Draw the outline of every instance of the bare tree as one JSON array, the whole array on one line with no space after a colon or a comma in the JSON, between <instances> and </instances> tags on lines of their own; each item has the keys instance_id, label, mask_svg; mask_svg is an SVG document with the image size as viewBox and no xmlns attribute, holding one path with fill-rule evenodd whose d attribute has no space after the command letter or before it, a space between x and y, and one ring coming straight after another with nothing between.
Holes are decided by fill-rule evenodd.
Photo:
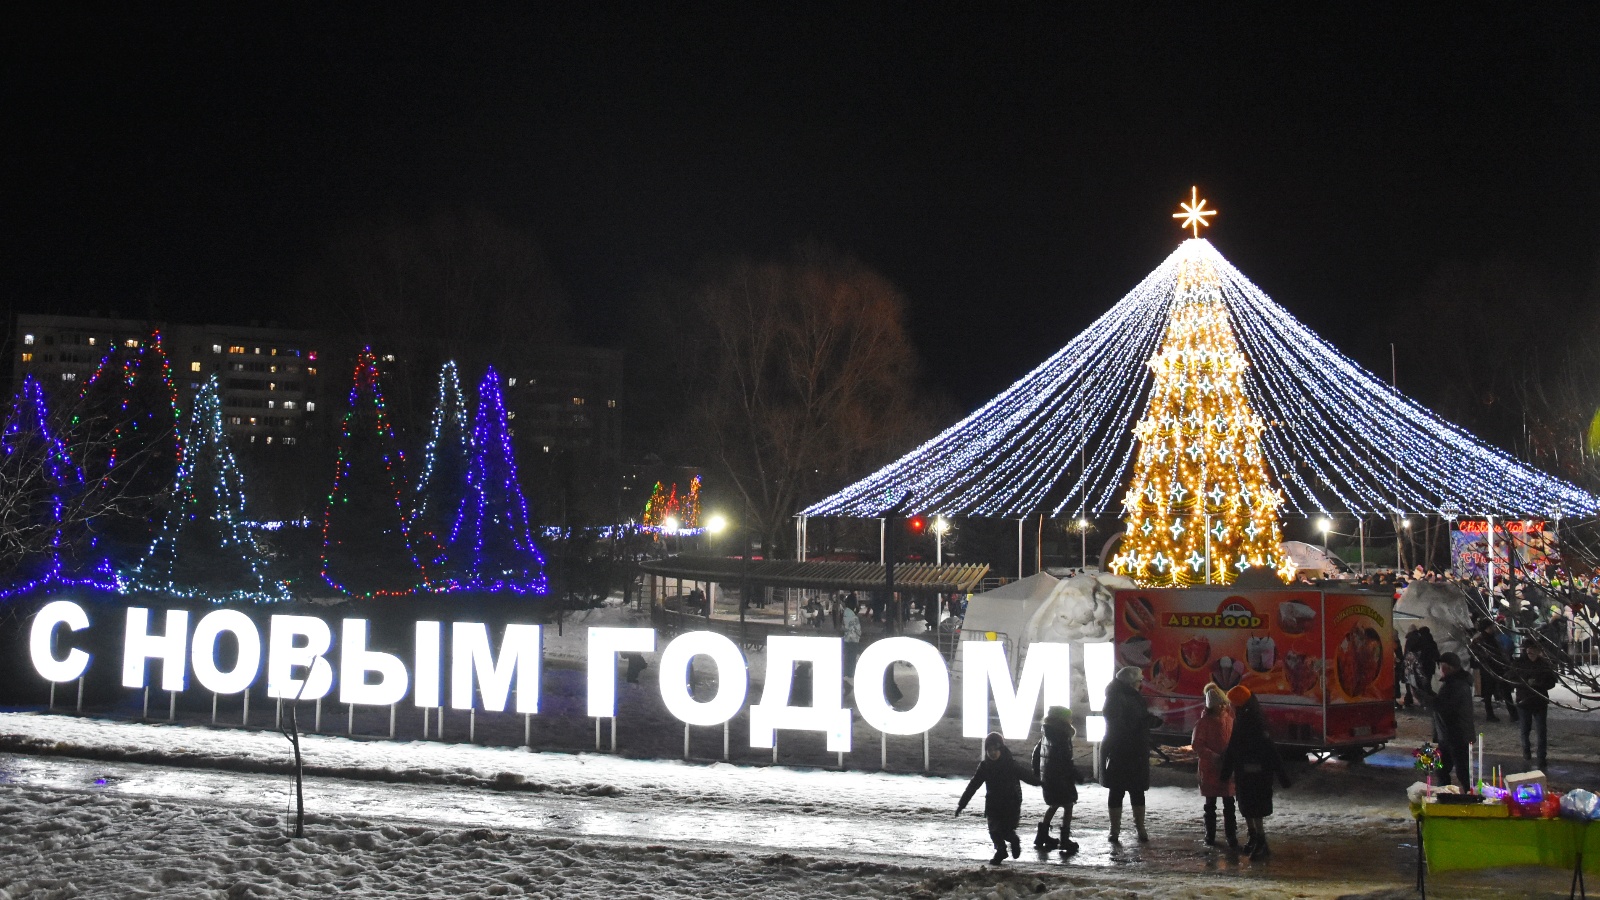
<instances>
[{"instance_id":1,"label":"bare tree","mask_svg":"<svg viewBox=\"0 0 1600 900\"><path fill-rule=\"evenodd\" d=\"M681 372L687 391L689 447L711 462L743 504L748 528L757 531L767 553L789 533L786 524L805 498L856 476L899 451L920 428L912 398L916 356L904 327L904 297L886 279L845 254L808 244L781 260L737 260L710 271L689 293L687 314L678 318L669 344L683 348Z\"/></svg>"}]
</instances>

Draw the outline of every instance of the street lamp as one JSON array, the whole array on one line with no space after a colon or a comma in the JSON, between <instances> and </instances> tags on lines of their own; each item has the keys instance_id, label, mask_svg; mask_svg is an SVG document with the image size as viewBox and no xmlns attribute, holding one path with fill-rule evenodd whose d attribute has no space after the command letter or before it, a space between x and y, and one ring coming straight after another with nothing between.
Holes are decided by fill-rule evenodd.
<instances>
[{"instance_id":1,"label":"street lamp","mask_svg":"<svg viewBox=\"0 0 1600 900\"><path fill-rule=\"evenodd\" d=\"M1080 532L1080 570L1086 572L1087 567L1086 556L1086 546L1087 532L1090 527L1090 523L1088 519L1080 516L1077 522L1077 526Z\"/></svg>"},{"instance_id":2,"label":"street lamp","mask_svg":"<svg viewBox=\"0 0 1600 900\"><path fill-rule=\"evenodd\" d=\"M1322 535L1325 565L1330 554L1328 548L1328 535L1332 528L1333 523L1329 519L1325 517L1318 520L1318 528Z\"/></svg>"},{"instance_id":3,"label":"street lamp","mask_svg":"<svg viewBox=\"0 0 1600 900\"><path fill-rule=\"evenodd\" d=\"M709 534L714 536L720 534L725 531L728 525L728 521L725 516L719 513L714 513L708 519L706 525L706 529Z\"/></svg>"},{"instance_id":4,"label":"street lamp","mask_svg":"<svg viewBox=\"0 0 1600 900\"><path fill-rule=\"evenodd\" d=\"M931 527L936 537L936 565L942 566L942 543L944 535L948 533L951 529L951 524L943 515L935 517Z\"/></svg>"}]
</instances>

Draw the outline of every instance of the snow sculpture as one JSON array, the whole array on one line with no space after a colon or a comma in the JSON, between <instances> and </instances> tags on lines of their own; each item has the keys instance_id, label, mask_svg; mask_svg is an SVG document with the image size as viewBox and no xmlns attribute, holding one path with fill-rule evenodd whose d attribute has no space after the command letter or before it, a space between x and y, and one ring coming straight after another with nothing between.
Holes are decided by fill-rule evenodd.
<instances>
[{"instance_id":1,"label":"snow sculpture","mask_svg":"<svg viewBox=\"0 0 1600 900\"><path fill-rule=\"evenodd\" d=\"M1072 706L1076 712L1090 709L1088 683L1084 667L1083 644L1111 642L1114 629L1114 594L1115 590L1136 589L1135 583L1126 577L1108 573L1085 573L1061 581L1035 613L1025 631L1026 642L1058 642L1072 645L1071 660Z\"/></svg>"}]
</instances>

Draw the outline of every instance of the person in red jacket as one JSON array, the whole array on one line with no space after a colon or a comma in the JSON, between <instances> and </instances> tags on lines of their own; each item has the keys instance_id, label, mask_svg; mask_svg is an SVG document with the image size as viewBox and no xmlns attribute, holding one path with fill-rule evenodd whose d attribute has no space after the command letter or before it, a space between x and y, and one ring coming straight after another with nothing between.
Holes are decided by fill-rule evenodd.
<instances>
[{"instance_id":1,"label":"person in red jacket","mask_svg":"<svg viewBox=\"0 0 1600 900\"><path fill-rule=\"evenodd\" d=\"M1204 798L1205 844L1215 846L1217 819L1216 806L1219 797L1223 803L1225 838L1230 849L1239 850L1233 781L1222 777L1221 771L1233 728L1233 713L1226 695L1216 683L1207 683L1203 692L1205 708L1192 733L1192 746L1197 758L1200 792Z\"/></svg>"}]
</instances>

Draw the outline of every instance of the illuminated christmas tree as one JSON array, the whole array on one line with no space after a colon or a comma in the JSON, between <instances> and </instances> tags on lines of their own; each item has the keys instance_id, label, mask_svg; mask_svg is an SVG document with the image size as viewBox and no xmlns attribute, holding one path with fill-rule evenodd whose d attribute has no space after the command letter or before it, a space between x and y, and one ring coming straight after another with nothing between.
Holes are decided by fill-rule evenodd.
<instances>
[{"instance_id":1,"label":"illuminated christmas tree","mask_svg":"<svg viewBox=\"0 0 1600 900\"><path fill-rule=\"evenodd\" d=\"M466 555L449 553L449 543L463 504L470 491L467 476L474 458L469 416L455 363L447 361L441 369L436 407L433 414L429 439L425 448L421 475L418 480L412 526L420 550L425 541L428 548L439 547L438 555L428 565L437 589L446 589L467 582L471 569L471 560Z\"/></svg>"},{"instance_id":2,"label":"illuminated christmas tree","mask_svg":"<svg viewBox=\"0 0 1600 900\"><path fill-rule=\"evenodd\" d=\"M329 585L347 594L365 597L401 595L432 589L428 573L415 551L404 499L403 454L399 449L386 414L375 357L368 347L358 357L337 449L334 483L328 497L323 523L322 577Z\"/></svg>"},{"instance_id":3,"label":"illuminated christmas tree","mask_svg":"<svg viewBox=\"0 0 1600 900\"><path fill-rule=\"evenodd\" d=\"M701 509L700 502L701 477L696 475L691 481L685 496L679 497L677 484L673 483L669 490L659 481L654 486L651 497L647 500L641 522L648 529L693 530L698 528Z\"/></svg>"},{"instance_id":4,"label":"illuminated christmas tree","mask_svg":"<svg viewBox=\"0 0 1600 900\"><path fill-rule=\"evenodd\" d=\"M87 505L91 493L81 470L64 443L51 428L44 393L39 382L30 375L25 378L0 435L0 480L8 487L0 504L0 556L12 571L0 597L53 587L88 587L114 591L119 587L110 562L96 553L96 541L88 526L93 513Z\"/></svg>"},{"instance_id":5,"label":"illuminated christmas tree","mask_svg":"<svg viewBox=\"0 0 1600 900\"><path fill-rule=\"evenodd\" d=\"M267 581L261 556L245 523L245 498L242 476L224 436L221 399L216 375L212 375L198 392L183 437L183 460L178 469L173 503L132 580L134 588L187 597L200 597L216 602L263 602L289 599L283 586Z\"/></svg>"},{"instance_id":6,"label":"illuminated christmas tree","mask_svg":"<svg viewBox=\"0 0 1600 900\"><path fill-rule=\"evenodd\" d=\"M519 482L505 406L495 370L490 367L480 384L472 437L473 458L467 473L468 495L462 500L447 551L452 560L470 560L467 587L481 591L542 594L548 591L544 560L531 539L527 504Z\"/></svg>"},{"instance_id":7,"label":"illuminated christmas tree","mask_svg":"<svg viewBox=\"0 0 1600 900\"><path fill-rule=\"evenodd\" d=\"M72 430L83 450L79 460L96 497L90 502L108 511L99 525L117 559L131 564L142 556L153 538L155 523L162 519L181 459L182 448L178 436L179 415L176 390L160 332L154 330L146 340L128 340L111 349L85 383L72 419Z\"/></svg>"},{"instance_id":8,"label":"illuminated christmas tree","mask_svg":"<svg viewBox=\"0 0 1600 900\"><path fill-rule=\"evenodd\" d=\"M1218 273L1207 256L1196 252L1179 263L1167 329L1157 354L1148 361L1154 380L1145 414L1134 430L1138 445L1129 489L1123 502L1128 530L1111 568L1149 587L1231 583L1244 569L1257 565L1276 569L1285 580L1293 572L1282 548L1277 514L1284 497L1269 482L1262 448L1263 420L1251 409L1242 383L1248 362L1235 340Z\"/></svg>"}]
</instances>

